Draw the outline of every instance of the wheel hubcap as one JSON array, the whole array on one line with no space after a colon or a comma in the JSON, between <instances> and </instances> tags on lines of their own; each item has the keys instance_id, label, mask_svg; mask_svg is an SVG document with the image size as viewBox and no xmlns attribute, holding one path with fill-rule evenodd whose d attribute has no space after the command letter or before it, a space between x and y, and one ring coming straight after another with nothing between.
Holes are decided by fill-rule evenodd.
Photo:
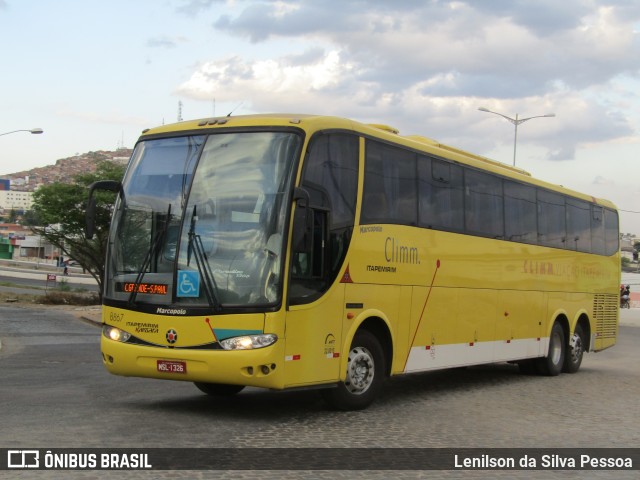
<instances>
[{"instance_id":1,"label":"wheel hubcap","mask_svg":"<svg viewBox=\"0 0 640 480\"><path fill-rule=\"evenodd\" d=\"M580 335L574 334L572 339L571 346L571 358L574 363L577 363L580 359L583 350L582 341Z\"/></svg>"},{"instance_id":2,"label":"wheel hubcap","mask_svg":"<svg viewBox=\"0 0 640 480\"><path fill-rule=\"evenodd\" d=\"M350 351L347 372L347 377L345 381L345 385L349 392L355 394L362 394L371 386L374 376L374 361L369 351L362 347L356 347Z\"/></svg>"},{"instance_id":3,"label":"wheel hubcap","mask_svg":"<svg viewBox=\"0 0 640 480\"><path fill-rule=\"evenodd\" d=\"M553 339L551 347L551 357L553 364L557 365L560 361L562 351L562 347L561 343L562 343L561 337L559 334L555 333L552 338Z\"/></svg>"}]
</instances>

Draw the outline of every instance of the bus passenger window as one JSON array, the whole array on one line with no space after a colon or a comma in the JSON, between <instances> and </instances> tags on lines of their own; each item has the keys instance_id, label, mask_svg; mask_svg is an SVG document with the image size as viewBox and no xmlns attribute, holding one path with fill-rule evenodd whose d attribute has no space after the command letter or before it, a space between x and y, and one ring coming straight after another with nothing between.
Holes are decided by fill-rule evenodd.
<instances>
[{"instance_id":1,"label":"bus passenger window","mask_svg":"<svg viewBox=\"0 0 640 480\"><path fill-rule=\"evenodd\" d=\"M591 252L590 204L589 203L568 197L566 200L567 216L567 243L566 248L577 251L589 253Z\"/></svg>"},{"instance_id":2,"label":"bus passenger window","mask_svg":"<svg viewBox=\"0 0 640 480\"><path fill-rule=\"evenodd\" d=\"M565 199L563 195L542 189L538 189L538 228L539 244L552 247L561 248L566 248L566 224Z\"/></svg>"},{"instance_id":3,"label":"bus passenger window","mask_svg":"<svg viewBox=\"0 0 640 480\"><path fill-rule=\"evenodd\" d=\"M604 210L605 216L605 255L613 255L619 250L619 236L618 213L612 210L606 209Z\"/></svg>"},{"instance_id":4,"label":"bus passenger window","mask_svg":"<svg viewBox=\"0 0 640 480\"><path fill-rule=\"evenodd\" d=\"M416 155L412 152L372 141L367 141L367 147L364 185L364 190L361 220L362 224L383 223L417 225Z\"/></svg>"},{"instance_id":5,"label":"bus passenger window","mask_svg":"<svg viewBox=\"0 0 640 480\"><path fill-rule=\"evenodd\" d=\"M468 169L465 172L465 230L469 233L500 239L504 237L503 212L502 183L501 179L492 175Z\"/></svg>"},{"instance_id":6,"label":"bus passenger window","mask_svg":"<svg viewBox=\"0 0 640 480\"><path fill-rule=\"evenodd\" d=\"M419 224L424 227L442 230L459 232L463 230L464 214L463 180L461 167L434 158L420 157L418 161L419 196L420 213Z\"/></svg>"},{"instance_id":7,"label":"bus passenger window","mask_svg":"<svg viewBox=\"0 0 640 480\"><path fill-rule=\"evenodd\" d=\"M511 241L533 244L537 244L537 216L536 193L535 187L505 180L503 185L504 193L505 233L505 239Z\"/></svg>"}]
</instances>

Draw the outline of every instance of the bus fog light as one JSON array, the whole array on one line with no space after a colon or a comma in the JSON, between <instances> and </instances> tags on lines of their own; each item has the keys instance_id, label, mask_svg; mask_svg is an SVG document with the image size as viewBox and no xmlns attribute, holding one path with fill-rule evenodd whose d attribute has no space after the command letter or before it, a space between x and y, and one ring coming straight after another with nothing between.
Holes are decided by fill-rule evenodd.
<instances>
[{"instance_id":1,"label":"bus fog light","mask_svg":"<svg viewBox=\"0 0 640 480\"><path fill-rule=\"evenodd\" d=\"M274 344L277 340L277 335L273 334L263 334L259 335L250 335L230 338L220 341L220 345L226 350L245 350L263 348Z\"/></svg>"},{"instance_id":2,"label":"bus fog light","mask_svg":"<svg viewBox=\"0 0 640 480\"><path fill-rule=\"evenodd\" d=\"M128 341L131 336L129 333L120 329L106 325L103 325L103 335L111 340L124 343Z\"/></svg>"}]
</instances>

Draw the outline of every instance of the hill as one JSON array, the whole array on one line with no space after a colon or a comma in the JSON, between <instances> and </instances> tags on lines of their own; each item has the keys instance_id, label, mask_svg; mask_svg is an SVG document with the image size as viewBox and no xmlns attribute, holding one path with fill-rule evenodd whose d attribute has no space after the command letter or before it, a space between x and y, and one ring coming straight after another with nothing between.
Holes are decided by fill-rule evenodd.
<instances>
[{"instance_id":1,"label":"hill","mask_svg":"<svg viewBox=\"0 0 640 480\"><path fill-rule=\"evenodd\" d=\"M73 181L73 177L79 174L90 173L94 172L98 163L105 160L126 163L132 153L131 149L122 148L114 151L95 151L57 160L55 164L10 174L2 175L2 178L11 180L11 189L17 191L34 191L37 187L57 182L70 183Z\"/></svg>"}]
</instances>

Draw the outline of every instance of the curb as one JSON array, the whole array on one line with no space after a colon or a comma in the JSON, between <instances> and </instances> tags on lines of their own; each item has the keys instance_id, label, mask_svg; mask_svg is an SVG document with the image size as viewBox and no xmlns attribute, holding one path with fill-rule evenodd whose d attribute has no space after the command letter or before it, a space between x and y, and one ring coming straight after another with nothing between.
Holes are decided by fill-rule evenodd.
<instances>
[{"instance_id":1,"label":"curb","mask_svg":"<svg viewBox=\"0 0 640 480\"><path fill-rule=\"evenodd\" d=\"M75 315L82 320L94 325L94 326L98 327L102 327L102 321L94 316L91 316L84 314Z\"/></svg>"}]
</instances>

